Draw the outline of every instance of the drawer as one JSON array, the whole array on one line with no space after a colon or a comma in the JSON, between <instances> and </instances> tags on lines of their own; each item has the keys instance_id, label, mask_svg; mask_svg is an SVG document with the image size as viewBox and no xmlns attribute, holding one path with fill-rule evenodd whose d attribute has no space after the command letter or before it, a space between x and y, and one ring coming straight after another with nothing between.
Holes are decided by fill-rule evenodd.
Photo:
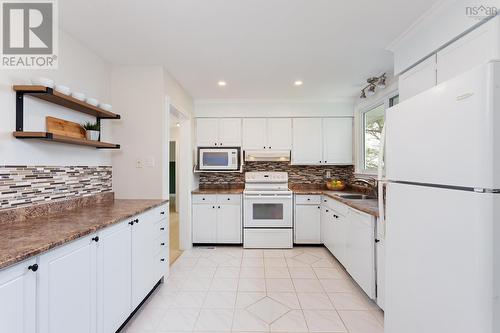
<instances>
[{"instance_id":1,"label":"drawer","mask_svg":"<svg viewBox=\"0 0 500 333\"><path fill-rule=\"evenodd\" d=\"M298 204L304 204L319 205L321 202L321 196L319 195L296 195L295 198L295 203Z\"/></svg>"},{"instance_id":2,"label":"drawer","mask_svg":"<svg viewBox=\"0 0 500 333\"><path fill-rule=\"evenodd\" d=\"M241 204L241 195L236 194L228 194L226 195L220 194L218 195L217 196L217 203L220 204L233 204L237 205Z\"/></svg>"},{"instance_id":3,"label":"drawer","mask_svg":"<svg viewBox=\"0 0 500 333\"><path fill-rule=\"evenodd\" d=\"M193 195L192 198L192 203L195 204L205 204L203 203L211 204L215 204L217 201L217 195Z\"/></svg>"},{"instance_id":4,"label":"drawer","mask_svg":"<svg viewBox=\"0 0 500 333\"><path fill-rule=\"evenodd\" d=\"M350 207L336 200L326 196L322 196L322 204L327 207L336 211L342 215L347 216Z\"/></svg>"}]
</instances>

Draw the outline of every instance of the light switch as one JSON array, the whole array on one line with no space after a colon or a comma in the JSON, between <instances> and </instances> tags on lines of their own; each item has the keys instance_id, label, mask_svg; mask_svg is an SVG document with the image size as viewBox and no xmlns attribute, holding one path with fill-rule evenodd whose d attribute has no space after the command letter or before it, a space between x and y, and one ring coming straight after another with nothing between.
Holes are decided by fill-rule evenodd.
<instances>
[{"instance_id":1,"label":"light switch","mask_svg":"<svg viewBox=\"0 0 500 333\"><path fill-rule=\"evenodd\" d=\"M145 163L146 167L151 168L153 168L155 165L155 161L154 157L150 156L151 157L147 157Z\"/></svg>"},{"instance_id":2,"label":"light switch","mask_svg":"<svg viewBox=\"0 0 500 333\"><path fill-rule=\"evenodd\" d=\"M140 159L136 159L136 168L143 168L143 161Z\"/></svg>"}]
</instances>

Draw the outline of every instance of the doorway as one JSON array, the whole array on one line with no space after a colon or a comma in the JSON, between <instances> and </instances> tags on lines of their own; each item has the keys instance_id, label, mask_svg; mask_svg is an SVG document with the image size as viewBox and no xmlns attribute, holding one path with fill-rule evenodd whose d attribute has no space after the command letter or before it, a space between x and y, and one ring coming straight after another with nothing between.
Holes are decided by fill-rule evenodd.
<instances>
[{"instance_id":1,"label":"doorway","mask_svg":"<svg viewBox=\"0 0 500 333\"><path fill-rule=\"evenodd\" d=\"M171 113L170 116L170 130L169 153L169 211L170 237L169 235L170 251L170 265L172 265L182 253L180 249L179 207L178 189L179 179L178 166L179 146L179 121L175 115Z\"/></svg>"}]
</instances>

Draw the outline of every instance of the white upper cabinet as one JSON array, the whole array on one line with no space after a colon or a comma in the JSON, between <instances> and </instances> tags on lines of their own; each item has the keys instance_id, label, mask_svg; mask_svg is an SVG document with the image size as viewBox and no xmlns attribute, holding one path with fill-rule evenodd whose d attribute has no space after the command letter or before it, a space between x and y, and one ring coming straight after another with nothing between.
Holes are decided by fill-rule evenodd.
<instances>
[{"instance_id":1,"label":"white upper cabinet","mask_svg":"<svg viewBox=\"0 0 500 333\"><path fill-rule=\"evenodd\" d=\"M243 120L243 150L260 150L264 149L283 150L290 150L292 145L292 122L290 118L247 118Z\"/></svg>"},{"instance_id":2,"label":"white upper cabinet","mask_svg":"<svg viewBox=\"0 0 500 333\"><path fill-rule=\"evenodd\" d=\"M196 122L196 138L197 146L203 146L208 147L212 146L219 147L241 146L241 119L237 118L198 118Z\"/></svg>"},{"instance_id":3,"label":"white upper cabinet","mask_svg":"<svg viewBox=\"0 0 500 333\"><path fill-rule=\"evenodd\" d=\"M271 118L267 120L267 144L269 149L280 150L291 150L292 146L292 120L289 118Z\"/></svg>"},{"instance_id":4,"label":"white upper cabinet","mask_svg":"<svg viewBox=\"0 0 500 333\"><path fill-rule=\"evenodd\" d=\"M344 164L349 165L353 163L353 118L325 118L323 121L323 133L324 137L323 146L323 162L326 164Z\"/></svg>"},{"instance_id":5,"label":"white upper cabinet","mask_svg":"<svg viewBox=\"0 0 500 333\"><path fill-rule=\"evenodd\" d=\"M241 119L237 118L221 118L219 121L219 129L218 127L219 135L219 145L227 147L234 146L241 146Z\"/></svg>"},{"instance_id":6,"label":"white upper cabinet","mask_svg":"<svg viewBox=\"0 0 500 333\"><path fill-rule=\"evenodd\" d=\"M399 98L401 102L407 99L433 87L436 85L436 55L434 54L404 73L399 78Z\"/></svg>"},{"instance_id":7,"label":"white upper cabinet","mask_svg":"<svg viewBox=\"0 0 500 333\"><path fill-rule=\"evenodd\" d=\"M500 36L499 19L497 18L479 27L443 49L437 53L437 84L441 83L457 75L489 61L495 59L500 59Z\"/></svg>"},{"instance_id":8,"label":"white upper cabinet","mask_svg":"<svg viewBox=\"0 0 500 333\"><path fill-rule=\"evenodd\" d=\"M243 118L242 142L243 150L258 150L265 149L267 145L267 120L264 118Z\"/></svg>"},{"instance_id":9,"label":"white upper cabinet","mask_svg":"<svg viewBox=\"0 0 500 333\"><path fill-rule=\"evenodd\" d=\"M31 259L0 271L0 332L19 333L36 333L36 273L37 268L35 259Z\"/></svg>"},{"instance_id":10,"label":"white upper cabinet","mask_svg":"<svg viewBox=\"0 0 500 333\"><path fill-rule=\"evenodd\" d=\"M353 121L351 117L341 117L337 118L297 118L293 120L293 137L292 164L301 164L320 165L325 164L340 165L344 164L348 165L353 163L353 135L352 131L353 127Z\"/></svg>"},{"instance_id":11,"label":"white upper cabinet","mask_svg":"<svg viewBox=\"0 0 500 333\"><path fill-rule=\"evenodd\" d=\"M318 164L322 163L323 155L322 118L295 118L293 121L293 138L292 161L293 164Z\"/></svg>"}]
</instances>

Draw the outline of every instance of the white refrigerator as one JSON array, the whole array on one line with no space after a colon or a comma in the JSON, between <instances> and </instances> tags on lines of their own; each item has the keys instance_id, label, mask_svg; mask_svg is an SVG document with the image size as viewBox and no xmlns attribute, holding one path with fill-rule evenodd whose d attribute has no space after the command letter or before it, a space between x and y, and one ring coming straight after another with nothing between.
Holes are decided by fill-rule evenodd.
<instances>
[{"instance_id":1,"label":"white refrigerator","mask_svg":"<svg viewBox=\"0 0 500 333\"><path fill-rule=\"evenodd\" d=\"M491 62L476 68L405 101L387 111L385 130L386 226L386 254L385 333L500 333L500 89L500 62Z\"/></svg>"}]
</instances>

